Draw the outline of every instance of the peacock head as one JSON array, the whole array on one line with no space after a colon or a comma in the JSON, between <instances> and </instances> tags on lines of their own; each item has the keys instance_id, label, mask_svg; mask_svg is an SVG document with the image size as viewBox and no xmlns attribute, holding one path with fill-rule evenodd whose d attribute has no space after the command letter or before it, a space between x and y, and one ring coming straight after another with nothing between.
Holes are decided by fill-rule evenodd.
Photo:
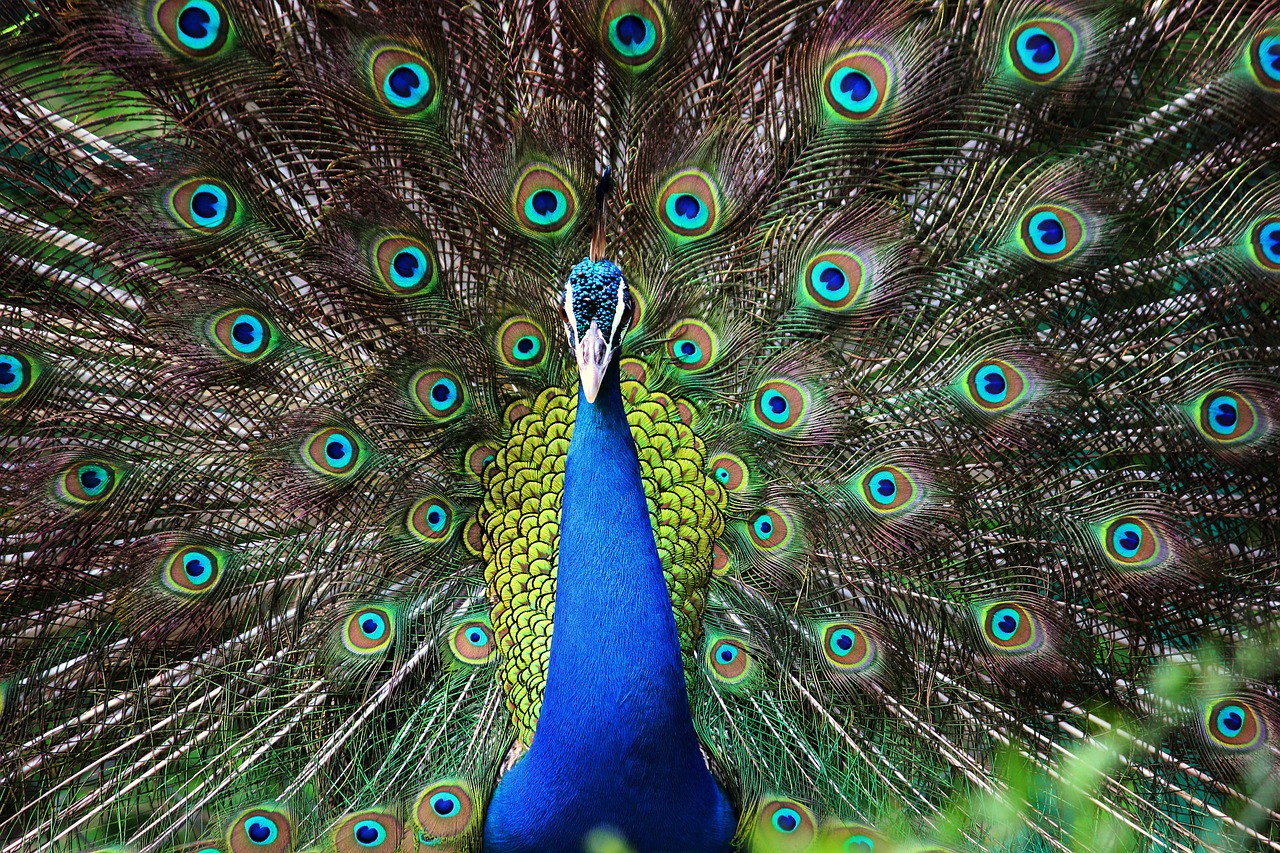
<instances>
[{"instance_id":1,"label":"peacock head","mask_svg":"<svg viewBox=\"0 0 1280 853\"><path fill-rule=\"evenodd\" d=\"M559 308L565 326L569 345L577 361L583 393L589 403L594 403L606 371L619 351L634 314L634 301L619 267L610 261L585 258L571 269Z\"/></svg>"}]
</instances>

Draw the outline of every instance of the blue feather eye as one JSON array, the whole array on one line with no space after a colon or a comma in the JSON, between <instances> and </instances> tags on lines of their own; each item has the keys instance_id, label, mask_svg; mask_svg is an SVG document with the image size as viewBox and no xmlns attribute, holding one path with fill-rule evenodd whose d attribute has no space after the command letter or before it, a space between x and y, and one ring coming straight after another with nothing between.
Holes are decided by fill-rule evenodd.
<instances>
[{"instance_id":1,"label":"blue feather eye","mask_svg":"<svg viewBox=\"0 0 1280 853\"><path fill-rule=\"evenodd\" d=\"M1073 63L1079 40L1074 30L1064 22L1052 19L1038 19L1023 23L1014 29L1008 42L1008 59L1018 77L1029 82L1040 84L1050 83L1060 78Z\"/></svg>"},{"instance_id":2,"label":"blue feather eye","mask_svg":"<svg viewBox=\"0 0 1280 853\"><path fill-rule=\"evenodd\" d=\"M211 234L220 232L238 221L238 206L235 198L228 186L219 181L201 178L187 181L179 185L170 192L167 200L169 209L182 224L201 232Z\"/></svg>"},{"instance_id":3,"label":"blue feather eye","mask_svg":"<svg viewBox=\"0 0 1280 853\"><path fill-rule=\"evenodd\" d=\"M455 657L462 663L473 665L483 664L493 659L497 652L496 642L491 626L485 621L478 618L461 623L452 633L451 649Z\"/></svg>"},{"instance_id":4,"label":"blue feather eye","mask_svg":"<svg viewBox=\"0 0 1280 853\"><path fill-rule=\"evenodd\" d=\"M753 850L756 844L771 851L799 851L808 849L817 834L816 822L811 812L802 804L793 800L776 799L763 802L758 813L752 835Z\"/></svg>"},{"instance_id":5,"label":"blue feather eye","mask_svg":"<svg viewBox=\"0 0 1280 853\"><path fill-rule=\"evenodd\" d=\"M541 327L529 318L519 317L507 320L500 328L498 334L498 348L501 359L509 367L516 369L526 369L538 366L545 360L547 348L547 338Z\"/></svg>"},{"instance_id":6,"label":"blue feather eye","mask_svg":"<svg viewBox=\"0 0 1280 853\"><path fill-rule=\"evenodd\" d=\"M1268 272L1280 272L1280 217L1270 216L1255 222L1250 229L1249 247L1251 259L1255 265Z\"/></svg>"},{"instance_id":7,"label":"blue feather eye","mask_svg":"<svg viewBox=\"0 0 1280 853\"><path fill-rule=\"evenodd\" d=\"M24 355L14 352L0 353L0 405L15 402L20 399L30 390L37 376L37 370L34 363Z\"/></svg>"},{"instance_id":8,"label":"blue feather eye","mask_svg":"<svg viewBox=\"0 0 1280 853\"><path fill-rule=\"evenodd\" d=\"M714 456L709 460L708 464L712 477L728 492L732 494L747 491L749 477L747 465L740 458L732 454L721 453Z\"/></svg>"},{"instance_id":9,"label":"blue feather eye","mask_svg":"<svg viewBox=\"0 0 1280 853\"><path fill-rule=\"evenodd\" d=\"M802 424L808 405L808 396L800 386L785 380L770 380L761 385L755 395L751 413L756 423L770 432L786 433L794 430Z\"/></svg>"},{"instance_id":10,"label":"blue feather eye","mask_svg":"<svg viewBox=\"0 0 1280 853\"><path fill-rule=\"evenodd\" d=\"M354 473L360 466L365 455L363 446L353 434L339 428L327 428L314 434L304 443L302 456L305 463L318 473L336 476L344 476Z\"/></svg>"},{"instance_id":11,"label":"blue feather eye","mask_svg":"<svg viewBox=\"0 0 1280 853\"><path fill-rule=\"evenodd\" d=\"M1018 240L1025 252L1034 259L1046 262L1056 262L1066 259L1078 251L1087 239L1087 230L1083 219L1074 212L1065 207L1052 205L1039 205L1023 214L1018 231Z\"/></svg>"},{"instance_id":12,"label":"blue feather eye","mask_svg":"<svg viewBox=\"0 0 1280 853\"><path fill-rule=\"evenodd\" d=\"M766 506L755 514L750 520L749 527L751 541L758 548L765 550L775 550L787 545L791 538L791 525L787 515L776 507Z\"/></svg>"},{"instance_id":13,"label":"blue feather eye","mask_svg":"<svg viewBox=\"0 0 1280 853\"><path fill-rule=\"evenodd\" d=\"M175 551L165 562L161 578L165 587L179 595L188 596L204 593L213 589L219 583L225 557L222 553L209 548L194 546L186 546Z\"/></svg>"},{"instance_id":14,"label":"blue feather eye","mask_svg":"<svg viewBox=\"0 0 1280 853\"><path fill-rule=\"evenodd\" d=\"M439 421L452 419L463 411L466 400L461 381L456 374L443 370L425 370L415 376L412 385L414 398L418 406L425 414Z\"/></svg>"},{"instance_id":15,"label":"blue feather eye","mask_svg":"<svg viewBox=\"0 0 1280 853\"><path fill-rule=\"evenodd\" d=\"M822 89L828 113L838 120L853 122L866 121L879 115L887 103L893 80L889 62L879 54L869 49L860 49L843 55L830 66L825 74Z\"/></svg>"},{"instance_id":16,"label":"blue feather eye","mask_svg":"<svg viewBox=\"0 0 1280 853\"><path fill-rule=\"evenodd\" d=\"M514 187L512 203L516 222L524 230L534 236L549 236L558 234L573 222L577 208L577 197L567 179L557 170L545 163L536 163L525 167Z\"/></svg>"},{"instance_id":17,"label":"blue feather eye","mask_svg":"<svg viewBox=\"0 0 1280 853\"><path fill-rule=\"evenodd\" d=\"M843 250L829 250L816 255L806 265L802 275L801 290L805 302L825 311L843 311L857 304L862 293L866 277L866 263L858 254Z\"/></svg>"},{"instance_id":18,"label":"blue feather eye","mask_svg":"<svg viewBox=\"0 0 1280 853\"><path fill-rule=\"evenodd\" d=\"M893 465L884 465L869 470L858 479L858 492L864 504L875 513L883 515L897 514L908 510L915 506L919 499L919 490L915 481L905 470Z\"/></svg>"},{"instance_id":19,"label":"blue feather eye","mask_svg":"<svg viewBox=\"0 0 1280 853\"><path fill-rule=\"evenodd\" d=\"M169 46L178 52L190 58L208 58L218 53L227 45L231 30L230 22L222 6L212 0L164 0L154 6L152 16L153 24Z\"/></svg>"},{"instance_id":20,"label":"blue feather eye","mask_svg":"<svg viewBox=\"0 0 1280 853\"><path fill-rule=\"evenodd\" d=\"M876 654L876 645L863 629L848 623L832 623L824 627L822 635L822 649L825 659L838 670L844 672L855 672L865 670L874 662Z\"/></svg>"},{"instance_id":21,"label":"blue feather eye","mask_svg":"<svg viewBox=\"0 0 1280 853\"><path fill-rule=\"evenodd\" d=\"M639 71L648 67L661 51L665 42L665 30L663 18L658 8L648 0L613 0L605 6L601 16L601 39L607 55L631 71Z\"/></svg>"},{"instance_id":22,"label":"blue feather eye","mask_svg":"<svg viewBox=\"0 0 1280 853\"><path fill-rule=\"evenodd\" d=\"M466 469L476 480L482 480L484 472L489 465L495 462L499 448L487 443L479 443L468 448L464 458Z\"/></svg>"},{"instance_id":23,"label":"blue feather eye","mask_svg":"<svg viewBox=\"0 0 1280 853\"><path fill-rule=\"evenodd\" d=\"M371 255L374 268L385 291L396 297L414 296L433 289L439 280L439 269L433 250L421 241L405 235L400 234L380 238L373 242Z\"/></svg>"},{"instance_id":24,"label":"blue feather eye","mask_svg":"<svg viewBox=\"0 0 1280 853\"><path fill-rule=\"evenodd\" d=\"M272 350L276 341L273 328L263 315L250 309L236 309L214 317L208 327L209 335L222 353L239 362L255 362Z\"/></svg>"},{"instance_id":25,"label":"blue feather eye","mask_svg":"<svg viewBox=\"0 0 1280 853\"><path fill-rule=\"evenodd\" d=\"M395 815L379 811L364 811L347 816L342 820L333 835L335 853L391 853L400 849L404 833L403 824Z\"/></svg>"},{"instance_id":26,"label":"blue feather eye","mask_svg":"<svg viewBox=\"0 0 1280 853\"><path fill-rule=\"evenodd\" d=\"M227 843L233 853L279 853L292 849L292 823L288 815L282 811L266 807L253 809L243 814L233 825L228 834Z\"/></svg>"},{"instance_id":27,"label":"blue feather eye","mask_svg":"<svg viewBox=\"0 0 1280 853\"><path fill-rule=\"evenodd\" d=\"M985 606L980 613L980 618L983 636L989 645L1002 652L1018 654L1037 650L1043 643L1044 638L1037 620L1028 609L1019 604L1010 602L1004 602Z\"/></svg>"},{"instance_id":28,"label":"blue feather eye","mask_svg":"<svg viewBox=\"0 0 1280 853\"><path fill-rule=\"evenodd\" d=\"M1121 516L1105 524L1102 529L1103 545L1107 556L1115 562L1127 568L1150 568L1164 562L1168 554L1162 538L1148 522L1136 516Z\"/></svg>"},{"instance_id":29,"label":"blue feather eye","mask_svg":"<svg viewBox=\"0 0 1280 853\"><path fill-rule=\"evenodd\" d=\"M1198 430L1206 438L1216 443L1231 444L1247 442L1258 435L1262 420L1252 402L1242 394L1220 388L1200 398L1195 408L1195 416Z\"/></svg>"},{"instance_id":30,"label":"blue feather eye","mask_svg":"<svg viewBox=\"0 0 1280 853\"><path fill-rule=\"evenodd\" d=\"M737 683L746 678L751 666L751 657L742 642L727 638L720 638L710 643L707 654L707 661L715 678L719 681L727 683Z\"/></svg>"},{"instance_id":31,"label":"blue feather eye","mask_svg":"<svg viewBox=\"0 0 1280 853\"><path fill-rule=\"evenodd\" d=\"M999 359L989 359L978 363L965 374L963 390L968 401L984 412L995 413L1009 411L1025 400L1029 385L1027 377L1010 363Z\"/></svg>"},{"instance_id":32,"label":"blue feather eye","mask_svg":"<svg viewBox=\"0 0 1280 853\"><path fill-rule=\"evenodd\" d=\"M669 234L678 240L694 239L711 233L718 224L720 203L718 188L713 176L699 169L685 169L667 180L657 198L657 213L659 221Z\"/></svg>"},{"instance_id":33,"label":"blue feather eye","mask_svg":"<svg viewBox=\"0 0 1280 853\"><path fill-rule=\"evenodd\" d=\"M379 654L389 647L394 637L394 619L390 610L376 606L366 606L351 614L347 619L342 634L343 644L353 654L364 656Z\"/></svg>"},{"instance_id":34,"label":"blue feather eye","mask_svg":"<svg viewBox=\"0 0 1280 853\"><path fill-rule=\"evenodd\" d=\"M397 116L406 117L420 117L434 110L439 101L437 97L438 79L431 65L421 53L404 46L391 46L372 51L368 63L369 75L375 97L384 107Z\"/></svg>"},{"instance_id":35,"label":"blue feather eye","mask_svg":"<svg viewBox=\"0 0 1280 853\"><path fill-rule=\"evenodd\" d=\"M1226 697L1211 701L1205 706L1203 720L1204 730L1211 742L1221 749L1238 752L1251 751L1263 744L1267 737L1267 727L1262 717L1251 703L1240 697Z\"/></svg>"},{"instance_id":36,"label":"blue feather eye","mask_svg":"<svg viewBox=\"0 0 1280 853\"><path fill-rule=\"evenodd\" d=\"M414 811L415 819L420 831L419 839L422 843L429 844L438 839L453 838L463 834L470 827L475 811L473 795L460 781L442 781L426 789L417 800Z\"/></svg>"},{"instance_id":37,"label":"blue feather eye","mask_svg":"<svg viewBox=\"0 0 1280 853\"><path fill-rule=\"evenodd\" d=\"M1253 78L1260 86L1273 92L1280 92L1280 30L1268 29L1261 32L1252 40L1249 52L1249 65Z\"/></svg>"},{"instance_id":38,"label":"blue feather eye","mask_svg":"<svg viewBox=\"0 0 1280 853\"><path fill-rule=\"evenodd\" d=\"M452 532L454 513L451 505L440 496L430 496L417 501L409 511L407 525L409 533L419 540L429 544L439 543L446 540Z\"/></svg>"},{"instance_id":39,"label":"blue feather eye","mask_svg":"<svg viewBox=\"0 0 1280 853\"><path fill-rule=\"evenodd\" d=\"M718 338L708 325L698 320L689 319L681 321L667 331L667 352L675 367L687 371L700 371L711 365L717 353Z\"/></svg>"},{"instance_id":40,"label":"blue feather eye","mask_svg":"<svg viewBox=\"0 0 1280 853\"><path fill-rule=\"evenodd\" d=\"M69 503L85 506L101 502L111 496L117 484L117 471L107 463L90 461L73 465L58 478L56 488L59 498Z\"/></svg>"}]
</instances>

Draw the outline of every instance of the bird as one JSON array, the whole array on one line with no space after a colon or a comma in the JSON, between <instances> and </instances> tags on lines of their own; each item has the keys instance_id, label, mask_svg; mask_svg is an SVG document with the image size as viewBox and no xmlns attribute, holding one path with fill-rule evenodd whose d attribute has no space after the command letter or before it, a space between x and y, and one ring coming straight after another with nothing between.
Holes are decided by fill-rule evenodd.
<instances>
[{"instance_id":1,"label":"bird","mask_svg":"<svg viewBox=\"0 0 1280 853\"><path fill-rule=\"evenodd\" d=\"M0 851L301 851L854 851L1280 851L1280 5L1263 0L27 0L0 11Z\"/></svg>"}]
</instances>

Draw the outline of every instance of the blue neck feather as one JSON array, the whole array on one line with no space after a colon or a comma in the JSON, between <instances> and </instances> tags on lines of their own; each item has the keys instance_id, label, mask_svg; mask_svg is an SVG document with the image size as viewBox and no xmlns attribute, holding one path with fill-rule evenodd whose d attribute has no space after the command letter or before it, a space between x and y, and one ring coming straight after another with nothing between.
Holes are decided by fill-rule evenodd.
<instances>
[{"instance_id":1,"label":"blue neck feather","mask_svg":"<svg viewBox=\"0 0 1280 853\"><path fill-rule=\"evenodd\" d=\"M583 834L602 824L618 829L638 851L727 851L736 821L726 798L706 768L692 724L675 621L650 522L636 451L625 414L616 359L608 369L594 405L580 396L565 474L553 639L545 695L532 748L501 781L490 804L485 825L485 851L580 851Z\"/></svg>"}]
</instances>

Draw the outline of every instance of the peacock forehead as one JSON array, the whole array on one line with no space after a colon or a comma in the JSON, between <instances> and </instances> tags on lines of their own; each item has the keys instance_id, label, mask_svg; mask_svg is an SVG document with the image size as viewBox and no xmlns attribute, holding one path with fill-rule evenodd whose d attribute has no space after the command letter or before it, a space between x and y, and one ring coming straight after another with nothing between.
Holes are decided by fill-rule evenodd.
<instances>
[{"instance_id":1,"label":"peacock forehead","mask_svg":"<svg viewBox=\"0 0 1280 853\"><path fill-rule=\"evenodd\" d=\"M478 521L484 526L485 578L506 696L522 741L530 742L541 704L550 650L565 464L579 398L574 388L550 387L527 406L529 411L513 423L510 435L485 473L485 494ZM726 491L707 472L705 445L687 422L689 405L648 388L631 378L622 382L628 420L636 447L657 548L670 593L685 661L692 661L713 571L713 543L725 533Z\"/></svg>"},{"instance_id":2,"label":"peacock forehead","mask_svg":"<svg viewBox=\"0 0 1280 853\"><path fill-rule=\"evenodd\" d=\"M626 287L621 269L607 258L595 262L585 258L573 267L566 282L566 308L571 308L578 336L585 335L593 320L607 337L616 317L620 289Z\"/></svg>"}]
</instances>

